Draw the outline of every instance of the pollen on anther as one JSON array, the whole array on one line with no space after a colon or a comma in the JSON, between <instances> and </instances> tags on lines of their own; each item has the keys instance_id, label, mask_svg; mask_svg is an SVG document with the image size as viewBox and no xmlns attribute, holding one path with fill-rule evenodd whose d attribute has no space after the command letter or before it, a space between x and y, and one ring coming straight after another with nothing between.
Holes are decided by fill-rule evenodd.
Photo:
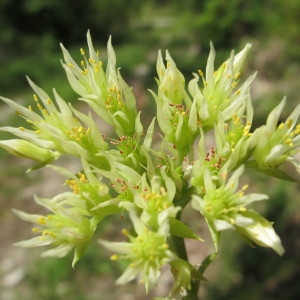
<instances>
[{"instance_id":1,"label":"pollen on anther","mask_svg":"<svg viewBox=\"0 0 300 300\"><path fill-rule=\"evenodd\" d=\"M198 73L202 78L204 75L203 71L199 69L198 72Z\"/></svg>"},{"instance_id":2,"label":"pollen on anther","mask_svg":"<svg viewBox=\"0 0 300 300\"><path fill-rule=\"evenodd\" d=\"M248 184L245 184L242 188L243 191L247 190L249 186Z\"/></svg>"},{"instance_id":3,"label":"pollen on anther","mask_svg":"<svg viewBox=\"0 0 300 300\"><path fill-rule=\"evenodd\" d=\"M45 217L39 217L38 221L36 221L40 224L45 224L46 222L46 221Z\"/></svg>"},{"instance_id":4,"label":"pollen on anther","mask_svg":"<svg viewBox=\"0 0 300 300\"><path fill-rule=\"evenodd\" d=\"M237 82L233 82L235 83L232 83L231 87L232 85L232 88L235 88L237 86Z\"/></svg>"},{"instance_id":5,"label":"pollen on anther","mask_svg":"<svg viewBox=\"0 0 300 300\"><path fill-rule=\"evenodd\" d=\"M111 255L110 259L113 261L117 261L119 258L120 257L116 254L112 254L114 255Z\"/></svg>"},{"instance_id":6,"label":"pollen on anther","mask_svg":"<svg viewBox=\"0 0 300 300\"><path fill-rule=\"evenodd\" d=\"M127 237L128 235L129 237L129 233L128 230L124 229L122 229L122 234Z\"/></svg>"}]
</instances>

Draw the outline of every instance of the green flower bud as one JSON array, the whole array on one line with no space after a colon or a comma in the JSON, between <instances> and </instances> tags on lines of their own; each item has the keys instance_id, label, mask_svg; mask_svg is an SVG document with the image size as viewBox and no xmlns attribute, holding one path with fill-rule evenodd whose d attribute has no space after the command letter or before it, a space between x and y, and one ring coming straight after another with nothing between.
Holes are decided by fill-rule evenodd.
<instances>
[{"instance_id":1,"label":"green flower bud","mask_svg":"<svg viewBox=\"0 0 300 300\"><path fill-rule=\"evenodd\" d=\"M278 167L285 161L286 161L298 152L299 152L300 140L300 124L296 124L300 113L300 105L298 105L290 115L285 122L283 122L278 125L278 121L281 113L285 105L285 100L283 100L269 115L265 126L258 128L253 135L252 141L255 145L255 149L253 153L253 157L257 162L260 168Z\"/></svg>"},{"instance_id":2,"label":"green flower bud","mask_svg":"<svg viewBox=\"0 0 300 300\"><path fill-rule=\"evenodd\" d=\"M17 156L22 157L28 158L33 160L44 164L49 163L59 157L60 154L58 152L49 150L50 149L44 149L37 146L32 143L25 140L19 139L9 139L11 140L6 140L0 141L0 147L4 149L10 153Z\"/></svg>"},{"instance_id":3,"label":"green flower bud","mask_svg":"<svg viewBox=\"0 0 300 300\"><path fill-rule=\"evenodd\" d=\"M248 186L243 186L241 190L237 191L236 190L238 186L239 178L245 168L241 167L235 171L227 182L224 180L220 186L216 186L213 181L210 172L206 170L204 181L205 194L202 198L194 194L192 201L193 208L200 211L202 215L206 218L212 234L217 253L219 240L219 232L224 230L231 229L235 230L244 237L246 236L248 239L260 245L274 249L277 253L282 254L283 250L280 240L270 223L267 221L257 213L247 208L252 202L264 200L268 198L266 195L253 193L246 195L244 193Z\"/></svg>"}]
</instances>

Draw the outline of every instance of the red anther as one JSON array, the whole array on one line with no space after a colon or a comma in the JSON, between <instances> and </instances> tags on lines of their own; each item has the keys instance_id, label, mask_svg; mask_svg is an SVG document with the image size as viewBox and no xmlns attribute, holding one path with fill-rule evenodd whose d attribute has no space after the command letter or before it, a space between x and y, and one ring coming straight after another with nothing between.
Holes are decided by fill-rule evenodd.
<instances>
[{"instance_id":1,"label":"red anther","mask_svg":"<svg viewBox=\"0 0 300 300\"><path fill-rule=\"evenodd\" d=\"M123 141L127 139L127 136L122 136L118 138L120 139L118 140Z\"/></svg>"},{"instance_id":2,"label":"red anther","mask_svg":"<svg viewBox=\"0 0 300 300\"><path fill-rule=\"evenodd\" d=\"M209 155L211 154L207 153L205 159L206 161L210 161Z\"/></svg>"}]
</instances>

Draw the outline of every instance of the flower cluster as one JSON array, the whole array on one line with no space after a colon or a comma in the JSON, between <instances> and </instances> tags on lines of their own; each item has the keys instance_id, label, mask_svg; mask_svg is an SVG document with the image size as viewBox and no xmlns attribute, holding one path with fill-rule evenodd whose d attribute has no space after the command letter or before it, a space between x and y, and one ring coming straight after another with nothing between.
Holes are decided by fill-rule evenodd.
<instances>
[{"instance_id":1,"label":"flower cluster","mask_svg":"<svg viewBox=\"0 0 300 300\"><path fill-rule=\"evenodd\" d=\"M204 280L204 268L189 264L184 244L185 239L203 240L186 224L181 221L181 215L188 202L198 212L199 222L204 219L210 230L217 254L221 232L225 230L233 230L250 244L271 248L281 256L284 251L279 238L271 223L249 206L254 202L268 199L268 195L258 193L246 193L248 185L239 186L240 178L248 167L282 179L294 180L280 168L287 161L299 171L300 165L295 157L300 145L299 104L285 121L278 122L285 104L285 99L270 113L265 125L252 130L253 109L249 90L256 74L241 82L242 69L251 45L247 44L239 54L232 54L216 71L214 65L215 51L212 45L205 72L198 70L187 84L183 75L178 69L169 52L166 52L166 63L159 51L157 62L157 91L150 91L157 105L157 114L146 130L141 121L141 112L137 111L134 93L124 80L116 66L116 57L109 38L106 69L94 47L89 32L87 36L88 50L80 49L82 60L78 65L61 44L64 58L62 64L71 87L88 106L93 113L84 114L61 98L54 89L52 98L28 78L29 83L34 91L34 104L26 108L9 99L0 98L28 123L26 127L3 126L0 130L12 133L17 138L0 141L0 147L17 156L28 158L36 162L30 170L46 166L66 177L64 184L71 189L50 199L35 197L35 201L50 212L45 215L30 214L15 210L19 217L34 224L33 231L35 237L15 244L23 247L53 246L42 255L61 257L74 250L73 267L84 253L102 220L110 215L119 214L128 220L128 228L122 229L124 241L108 241L101 237L98 243L112 252L111 260L125 260L129 265L117 281L120 285L136 279L145 284L147 293L156 284L163 269L168 265L175 280L168 297L177 299L193 290L197 281ZM51 162L59 159L63 154L77 157L82 167L80 172L76 174ZM106 137L93 119L94 112L112 128L112 135ZM153 140L157 124L161 138Z\"/></svg>"}]
</instances>

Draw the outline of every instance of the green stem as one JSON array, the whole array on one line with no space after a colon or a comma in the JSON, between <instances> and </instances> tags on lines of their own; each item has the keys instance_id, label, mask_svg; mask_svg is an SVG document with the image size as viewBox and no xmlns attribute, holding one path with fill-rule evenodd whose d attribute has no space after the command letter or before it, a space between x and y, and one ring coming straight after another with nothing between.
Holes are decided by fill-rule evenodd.
<instances>
[{"instance_id":1,"label":"green stem","mask_svg":"<svg viewBox=\"0 0 300 300\"><path fill-rule=\"evenodd\" d=\"M195 272L195 274L192 274L191 289L187 291L187 295L182 299L189 300L194 300L198 299L198 293L200 286L200 281L205 279L203 275L205 271L215 258L217 256L217 252L214 252L206 257L202 263L199 267ZM180 258L188 262L188 257L184 241L184 238L172 235L172 240L174 249L178 256ZM191 196L193 193L193 189L187 187L174 202L182 207L181 211L176 218L180 220L182 211L185 206L190 200Z\"/></svg>"},{"instance_id":2,"label":"green stem","mask_svg":"<svg viewBox=\"0 0 300 300\"><path fill-rule=\"evenodd\" d=\"M184 239L180 237L176 236L172 236L172 239L175 250L179 258L180 258L187 261L188 260L186 248L184 243Z\"/></svg>"},{"instance_id":3,"label":"green stem","mask_svg":"<svg viewBox=\"0 0 300 300\"><path fill-rule=\"evenodd\" d=\"M194 300L198 299L198 293L200 286L200 280L202 279L196 279L191 281L191 288L192 289L188 290L188 294L182 299L189 300ZM217 256L217 252L215 252L207 256L197 270L198 272L197 276L204 278L204 273L207 268L213 261L216 257Z\"/></svg>"},{"instance_id":4,"label":"green stem","mask_svg":"<svg viewBox=\"0 0 300 300\"><path fill-rule=\"evenodd\" d=\"M216 257L218 253L216 252L215 252L211 254L206 257L201 265L199 266L198 271L203 277L203 275L204 273L207 268Z\"/></svg>"}]
</instances>

